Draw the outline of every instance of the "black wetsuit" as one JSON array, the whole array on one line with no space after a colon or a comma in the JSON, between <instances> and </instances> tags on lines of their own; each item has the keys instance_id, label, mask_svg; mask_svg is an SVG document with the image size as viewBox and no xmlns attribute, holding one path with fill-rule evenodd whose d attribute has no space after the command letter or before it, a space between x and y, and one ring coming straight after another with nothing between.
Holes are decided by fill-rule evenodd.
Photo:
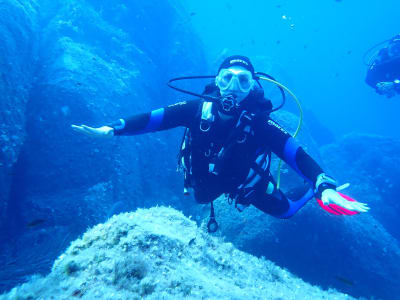
<instances>
[{"instance_id":1,"label":"black wetsuit","mask_svg":"<svg viewBox=\"0 0 400 300\"><path fill-rule=\"evenodd\" d=\"M209 161L207 152L211 144L216 154L224 144L229 133L235 128L238 117L222 121L214 105L215 119L210 130L211 139L204 146L204 139L195 137L200 130L201 113L204 100L194 100L178 103L146 113L135 115L126 119L122 119L110 125L115 129L114 133L118 136L125 135L134 135L180 127L187 127L192 133L192 169L194 181L193 186L195 198L200 203L208 203L214 200L222 194L235 192L238 186L245 180L249 173L251 163L261 151L271 151L287 163L309 182L313 188L318 175L324 173L317 163L298 146L291 135L267 115L260 114L252 126L253 131L247 142L240 145L235 146L224 161L220 172L216 175L209 171ZM267 185L266 180L260 180L254 184L254 193L245 200L250 204L265 212L279 218L289 218L299 210L313 195L312 190L306 196L295 200L287 198L278 188L271 194L266 193ZM251 93L243 103L252 103L253 94ZM247 110L251 110L251 106L241 105Z\"/></svg>"},{"instance_id":2,"label":"black wetsuit","mask_svg":"<svg viewBox=\"0 0 400 300\"><path fill-rule=\"evenodd\" d=\"M395 82L395 91L400 94L400 84L395 80L400 80L400 56L396 57L389 57L387 53L387 48L380 50L379 56L372 64L369 68L367 73L366 80L365 80L367 84L377 90L377 84L381 82Z\"/></svg>"}]
</instances>

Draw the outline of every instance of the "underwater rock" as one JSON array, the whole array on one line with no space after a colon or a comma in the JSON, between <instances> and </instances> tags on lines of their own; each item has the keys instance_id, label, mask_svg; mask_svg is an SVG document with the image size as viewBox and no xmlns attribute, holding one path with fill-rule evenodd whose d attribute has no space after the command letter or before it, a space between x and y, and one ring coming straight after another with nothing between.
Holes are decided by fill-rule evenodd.
<instances>
[{"instance_id":1,"label":"underwater rock","mask_svg":"<svg viewBox=\"0 0 400 300\"><path fill-rule=\"evenodd\" d=\"M387 138L359 135L347 136L339 145L330 145L321 150L327 172L337 178L340 184L351 182L351 186L343 192L362 202L367 202L372 208L369 213L349 217L333 216L322 210L314 199L312 200L294 216L287 220L276 219L251 207L240 213L222 197L215 202L215 212L222 234L238 248L254 255L267 257L279 265L288 269L308 282L326 287L332 286L353 296L373 297L389 299L398 292L398 283L400 279L400 246L393 233L400 228L397 215L399 192L398 182L400 166L398 156L400 152L399 142ZM290 172L282 174L282 189L293 185L296 175ZM203 210L204 215L209 213L207 208ZM383 189L391 193L382 194ZM391 217L390 221L384 221L386 217ZM347 280L340 280L336 278L344 278Z\"/></svg>"},{"instance_id":2,"label":"underwater rock","mask_svg":"<svg viewBox=\"0 0 400 300\"><path fill-rule=\"evenodd\" d=\"M0 106L0 214L0 220L5 220L6 206L11 191L13 168L17 161L26 138L26 116L27 104L29 97L30 89L35 79L34 73L35 69L34 66L37 59L37 43L38 39L37 28L37 6L36 1L30 1L2 1L0 5L0 34L1 38L0 57L0 93L1 97Z\"/></svg>"},{"instance_id":3,"label":"underwater rock","mask_svg":"<svg viewBox=\"0 0 400 300\"><path fill-rule=\"evenodd\" d=\"M115 216L105 223L91 228L79 239L71 243L70 247L55 261L50 274L45 277L34 276L26 283L13 289L7 294L1 295L0 299L70 299L74 297L85 299L331 299L353 299L334 290L323 291L318 287L308 284L267 260L258 258L235 249L232 244L224 242L207 234L197 227L196 223L174 209L165 207L154 207L150 209L140 209L132 213L126 213Z\"/></svg>"},{"instance_id":4,"label":"underwater rock","mask_svg":"<svg viewBox=\"0 0 400 300\"><path fill-rule=\"evenodd\" d=\"M371 208L371 213L386 229L390 233L399 240L400 238L400 224L398 216L400 209L400 179L400 140L382 136L363 134L357 134L353 133L346 136L341 139L338 144L334 144L321 148L326 162L333 175L338 178L341 182L350 182L353 193L358 196L360 201L369 203Z\"/></svg>"},{"instance_id":5,"label":"underwater rock","mask_svg":"<svg viewBox=\"0 0 400 300\"><path fill-rule=\"evenodd\" d=\"M400 279L400 268L398 262L400 258L400 248L397 240L375 219L370 215L359 215L348 217L330 215L319 207L315 200L311 200L306 206L290 219L276 219L263 213L251 206L241 213L236 210L233 205L228 205L226 199L222 197L215 202L215 213L220 229L220 234L224 236L239 249L257 256L264 256L310 283L325 287L333 287L355 297L368 297L372 295L377 298L388 299L399 289L397 283ZM355 285L349 285L337 280L337 276L350 279Z\"/></svg>"},{"instance_id":6,"label":"underwater rock","mask_svg":"<svg viewBox=\"0 0 400 300\"><path fill-rule=\"evenodd\" d=\"M12 260L10 253L19 258L20 265L14 267L23 279L26 266L21 257L26 254L19 245L29 244L43 230L49 233L53 224L73 225L73 235L96 223L104 221L114 204L123 201L122 210L159 203L175 204L181 207L188 205L172 195L179 193L181 187L175 159L181 135L180 131L151 134L145 136L121 137L109 140L95 140L75 133L70 129L70 124L86 124L90 126L101 126L117 119L164 106L178 101L165 84L170 77L189 72L203 73L206 66L199 40L192 34L190 25L178 26L185 17L177 4L169 1L103 1L57 0L23 1L6 0L0 3L0 28L5 46L0 48L0 91L4 94L0 106L0 190L0 218L6 235L1 235L0 261ZM42 227L32 227L26 233L26 224L36 218L42 219L45 214L49 215ZM2 275L13 268L7 265L0 275L0 290L4 289ZM49 248L45 241L35 245L35 251ZM108 191L98 190L104 184ZM6 161L9 167L3 168Z\"/></svg>"},{"instance_id":7,"label":"underwater rock","mask_svg":"<svg viewBox=\"0 0 400 300\"><path fill-rule=\"evenodd\" d=\"M43 20L40 67L38 72L40 79L32 89L27 120L29 126L28 139L24 153L28 166L22 175L28 191L33 194L50 193L63 193L67 187L83 194L90 187L100 182L112 180L114 184L116 201L130 199L133 204L142 205L143 194L152 199L170 199L178 184L171 187L169 178L175 177L175 162L169 158L175 156L180 138L180 132L151 134L145 137L117 138L108 141L91 139L72 132L70 124L84 124L95 126L107 124L116 119L151 110L175 102L165 84L171 75L196 69L205 70L204 58L199 46L193 52L187 49L198 43L196 37L189 32L190 28L170 30L182 17L177 5L156 1L135 2L127 3L115 0L113 5L106 1L41 1L41 8L44 13ZM176 138L176 143L170 143L168 138L159 138L169 136ZM154 19L165 22L165 26L155 25ZM160 183L157 189L149 188L155 181ZM161 155L148 157L157 151Z\"/></svg>"}]
</instances>

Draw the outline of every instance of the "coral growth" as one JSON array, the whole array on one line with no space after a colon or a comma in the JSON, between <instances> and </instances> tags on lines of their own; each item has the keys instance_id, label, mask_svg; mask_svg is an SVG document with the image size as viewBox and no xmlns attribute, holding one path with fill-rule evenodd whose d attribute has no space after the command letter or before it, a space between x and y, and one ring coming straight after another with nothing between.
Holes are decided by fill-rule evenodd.
<instances>
[{"instance_id":1,"label":"coral growth","mask_svg":"<svg viewBox=\"0 0 400 300\"><path fill-rule=\"evenodd\" d=\"M113 217L104 224L100 224L87 231L81 238L73 242L63 255L56 260L50 274L45 277L34 277L27 283L15 288L11 292L0 297L0 299L71 299L75 297L83 299L241 299L350 299L351 297L333 290L325 291L308 284L265 259L259 259L236 249L230 244L209 235L197 227L196 223L172 208L154 207L150 209L140 209L133 213L125 213Z\"/></svg>"}]
</instances>

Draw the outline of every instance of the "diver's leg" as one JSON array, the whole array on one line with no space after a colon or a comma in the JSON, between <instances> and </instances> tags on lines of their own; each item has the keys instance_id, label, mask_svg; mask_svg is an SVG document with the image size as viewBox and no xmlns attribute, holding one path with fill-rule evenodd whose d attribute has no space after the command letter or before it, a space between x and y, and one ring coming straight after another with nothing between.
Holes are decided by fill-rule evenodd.
<instances>
[{"instance_id":1,"label":"diver's leg","mask_svg":"<svg viewBox=\"0 0 400 300\"><path fill-rule=\"evenodd\" d=\"M299 210L313 197L313 193L311 189L305 190L303 187L300 194L298 190L290 196L292 197L288 198L281 190L275 188L271 194L266 193L266 188L259 186L257 189L257 191L252 198L250 203L262 211L275 217L280 218L290 218Z\"/></svg>"}]
</instances>

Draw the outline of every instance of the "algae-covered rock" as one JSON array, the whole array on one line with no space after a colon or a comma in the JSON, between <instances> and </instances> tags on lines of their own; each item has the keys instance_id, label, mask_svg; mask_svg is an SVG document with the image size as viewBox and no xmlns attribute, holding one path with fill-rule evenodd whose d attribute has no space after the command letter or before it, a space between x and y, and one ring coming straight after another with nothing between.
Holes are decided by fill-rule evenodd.
<instances>
[{"instance_id":1,"label":"algae-covered rock","mask_svg":"<svg viewBox=\"0 0 400 300\"><path fill-rule=\"evenodd\" d=\"M27 104L29 97L30 89L34 80L35 64L37 60L37 43L38 39L37 28L37 6L36 1L26 0L28 1L0 1L0 34L1 38L0 51L0 170L0 220L5 218L6 204L10 195L13 182L13 178L12 174L19 157L21 150L26 139L26 118ZM0 233L2 223L0 222Z\"/></svg>"},{"instance_id":2,"label":"algae-covered rock","mask_svg":"<svg viewBox=\"0 0 400 300\"><path fill-rule=\"evenodd\" d=\"M400 278L400 270L398 262L400 258L400 247L398 242L371 214L366 214L349 217L341 217L330 215L321 209L314 200L290 219L277 219L261 212L252 206L240 214L232 205L228 205L225 199L221 197L215 205L215 214L220 227L220 233L241 250L259 256L264 256L281 266L286 268L308 282L326 287L333 287L354 296L368 297L372 295L379 298L388 299L397 291Z\"/></svg>"},{"instance_id":3,"label":"algae-covered rock","mask_svg":"<svg viewBox=\"0 0 400 300\"><path fill-rule=\"evenodd\" d=\"M106 1L54 0L28 1L0 0L0 31L2 38L0 50L0 90L2 97L0 103L0 215L0 266L0 291L8 290L10 281L23 282L33 269L42 272L50 268L49 263L29 265L24 262L31 252L25 251L24 244L35 244L36 262L54 260L56 250L46 251L52 248L51 237L63 235L65 229L70 230L72 236L118 212L159 203L175 204L182 209L186 204L175 196L182 186L176 171L176 156L181 135L180 131L158 133L132 137L119 137L109 140L97 140L78 134L71 129L71 124L84 124L95 127L108 124L115 120L168 105L181 100L165 84L169 78L185 73L202 73L205 68L205 60L197 36L192 34L190 23L180 27L186 17L178 3L158 0L125 2L121 0ZM185 88L190 88L194 81L190 81Z\"/></svg>"},{"instance_id":4,"label":"algae-covered rock","mask_svg":"<svg viewBox=\"0 0 400 300\"><path fill-rule=\"evenodd\" d=\"M71 243L70 247L55 261L50 274L43 278L34 277L27 283L15 288L11 292L0 297L0 299L70 299L75 296L84 299L353 299L347 295L331 290L325 291L310 285L269 261L252 256L238 250L231 244L210 236L197 227L196 223L172 208L154 207L150 209L140 209L133 213L126 213L115 216L105 223L96 226L89 230L79 239Z\"/></svg>"}]
</instances>

